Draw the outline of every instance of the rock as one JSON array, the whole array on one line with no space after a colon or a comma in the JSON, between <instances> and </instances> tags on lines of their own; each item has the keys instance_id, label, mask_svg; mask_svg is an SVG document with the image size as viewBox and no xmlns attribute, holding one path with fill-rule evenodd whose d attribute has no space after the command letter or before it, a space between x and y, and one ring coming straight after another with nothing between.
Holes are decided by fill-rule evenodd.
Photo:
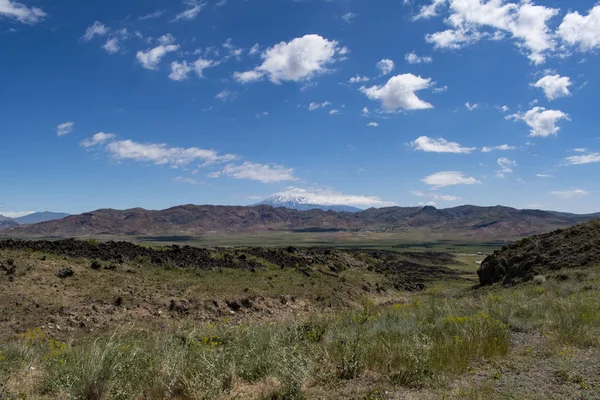
<instances>
[{"instance_id":1,"label":"rock","mask_svg":"<svg viewBox=\"0 0 600 400\"><path fill-rule=\"evenodd\" d=\"M93 270L98 270L103 266L97 261L93 261L90 266Z\"/></svg>"},{"instance_id":2,"label":"rock","mask_svg":"<svg viewBox=\"0 0 600 400\"><path fill-rule=\"evenodd\" d=\"M182 314L189 314L190 310L190 305L188 302L184 301L180 301L170 300L169 310L175 312Z\"/></svg>"},{"instance_id":3,"label":"rock","mask_svg":"<svg viewBox=\"0 0 600 400\"><path fill-rule=\"evenodd\" d=\"M74 275L74 271L69 267L64 267L66 268L62 268L58 271L57 276L62 279L69 277L71 277Z\"/></svg>"},{"instance_id":4,"label":"rock","mask_svg":"<svg viewBox=\"0 0 600 400\"><path fill-rule=\"evenodd\" d=\"M114 306L118 307L122 306L123 302L122 296L121 298L120 296L115 300L114 305Z\"/></svg>"}]
</instances>

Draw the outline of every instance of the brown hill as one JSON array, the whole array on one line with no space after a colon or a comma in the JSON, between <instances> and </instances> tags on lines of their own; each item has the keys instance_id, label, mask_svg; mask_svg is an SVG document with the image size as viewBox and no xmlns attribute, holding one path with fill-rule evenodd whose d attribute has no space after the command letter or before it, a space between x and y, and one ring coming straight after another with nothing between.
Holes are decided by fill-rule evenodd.
<instances>
[{"instance_id":1,"label":"brown hill","mask_svg":"<svg viewBox=\"0 0 600 400\"><path fill-rule=\"evenodd\" d=\"M0 228L4 228L18 226L19 224L13 219L0 215Z\"/></svg>"},{"instance_id":2,"label":"brown hill","mask_svg":"<svg viewBox=\"0 0 600 400\"><path fill-rule=\"evenodd\" d=\"M123 210L103 209L44 223L2 230L5 236L63 237L95 235L198 235L212 232L219 233L248 233L264 231L387 230L410 231L423 230L434 236L450 236L473 237L480 239L508 239L546 232L589 220L593 217L533 210L519 210L502 206L490 207L464 206L445 209L437 209L433 207L393 207L367 210L354 213L317 210L301 211L264 205L250 207L195 205L184 205L156 211L138 208Z\"/></svg>"},{"instance_id":3,"label":"brown hill","mask_svg":"<svg viewBox=\"0 0 600 400\"><path fill-rule=\"evenodd\" d=\"M590 222L565 229L560 229L553 232L524 239L495 252L483 261L478 271L480 283L486 285L498 282L508 283L529 280L538 274L543 274L564 268L574 268L600 264L600 218Z\"/></svg>"}]
</instances>

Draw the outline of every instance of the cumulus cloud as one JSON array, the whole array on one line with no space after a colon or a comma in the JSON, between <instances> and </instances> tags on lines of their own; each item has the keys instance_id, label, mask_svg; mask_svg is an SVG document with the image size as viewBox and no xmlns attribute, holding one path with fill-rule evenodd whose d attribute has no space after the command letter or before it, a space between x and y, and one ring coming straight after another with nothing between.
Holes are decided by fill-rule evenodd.
<instances>
[{"instance_id":1,"label":"cumulus cloud","mask_svg":"<svg viewBox=\"0 0 600 400\"><path fill-rule=\"evenodd\" d=\"M556 49L556 43L547 23L558 14L558 9L535 5L530 1L523 1L519 3L508 3L503 0L434 0L431 4L423 7L415 19L435 17L443 6L448 5L449 15L445 20L450 29L427 35L426 40L438 48L457 49L485 38L496 40L502 39L506 35L510 35L518 47L525 52L533 63L540 64L544 62L548 54Z\"/></svg>"},{"instance_id":2,"label":"cumulus cloud","mask_svg":"<svg viewBox=\"0 0 600 400\"><path fill-rule=\"evenodd\" d=\"M396 204L392 202L383 200L377 196L370 196L346 194L330 189L318 188L306 188L290 187L286 191L274 194L273 196L289 197L294 198L301 198L304 203L308 204L331 205L346 205L360 207L378 207L395 206Z\"/></svg>"},{"instance_id":3,"label":"cumulus cloud","mask_svg":"<svg viewBox=\"0 0 600 400\"><path fill-rule=\"evenodd\" d=\"M572 46L578 46L579 50L584 51L591 51L600 47L600 4L592 8L589 12L587 16L582 16L576 11L568 13L564 18L557 31L557 33L563 41Z\"/></svg>"},{"instance_id":4,"label":"cumulus cloud","mask_svg":"<svg viewBox=\"0 0 600 400\"><path fill-rule=\"evenodd\" d=\"M379 70L381 75L386 75L390 73L394 70L395 66L394 62L392 60L388 59L381 59L376 65L377 69Z\"/></svg>"},{"instance_id":5,"label":"cumulus cloud","mask_svg":"<svg viewBox=\"0 0 600 400\"><path fill-rule=\"evenodd\" d=\"M506 119L521 120L525 122L530 128L530 137L546 137L552 135L556 135L560 129L560 127L556 126L557 122L563 119L570 121L568 114L558 110L547 110L543 107L535 107L525 113L517 113L506 117Z\"/></svg>"},{"instance_id":6,"label":"cumulus cloud","mask_svg":"<svg viewBox=\"0 0 600 400\"><path fill-rule=\"evenodd\" d=\"M114 54L120 51L119 39L117 37L113 37L113 38L108 39L103 46L104 49L110 54Z\"/></svg>"},{"instance_id":7,"label":"cumulus cloud","mask_svg":"<svg viewBox=\"0 0 600 400\"><path fill-rule=\"evenodd\" d=\"M426 56L419 56L414 52L410 52L412 53L406 53L405 56L405 60L410 64L432 63L432 57Z\"/></svg>"},{"instance_id":8,"label":"cumulus cloud","mask_svg":"<svg viewBox=\"0 0 600 400\"><path fill-rule=\"evenodd\" d=\"M443 171L427 176L421 180L428 185L435 187L443 187L463 184L468 185L478 184L482 183L473 177L466 177L462 172L454 171Z\"/></svg>"},{"instance_id":9,"label":"cumulus cloud","mask_svg":"<svg viewBox=\"0 0 600 400\"><path fill-rule=\"evenodd\" d=\"M425 136L422 136L411 142L411 146L416 150L420 150L426 152L446 153L450 153L469 154L477 148L473 147L471 148L463 147L458 143L454 142L450 142L442 138L438 138L436 139Z\"/></svg>"},{"instance_id":10,"label":"cumulus cloud","mask_svg":"<svg viewBox=\"0 0 600 400\"><path fill-rule=\"evenodd\" d=\"M264 183L275 183L287 181L294 181L298 180L294 175L294 170L280 165L270 164L261 164L249 162L245 162L240 165L230 164L226 165L222 170L207 175L212 178L217 178L223 176L231 177L235 179L246 179L258 181Z\"/></svg>"},{"instance_id":11,"label":"cumulus cloud","mask_svg":"<svg viewBox=\"0 0 600 400\"><path fill-rule=\"evenodd\" d=\"M220 155L214 150L207 150L194 147L188 148L169 147L165 144L148 144L140 143L130 140L123 140L110 142L105 146L105 150L112 159L119 161L127 160L152 163L156 165L168 165L172 167L179 167L186 166L195 162L200 162L206 165L231 161L238 158L231 154Z\"/></svg>"},{"instance_id":12,"label":"cumulus cloud","mask_svg":"<svg viewBox=\"0 0 600 400\"><path fill-rule=\"evenodd\" d=\"M558 74L553 75L546 75L531 86L542 89L547 99L551 101L561 97L570 96L570 92L568 87L572 85L569 77L562 77Z\"/></svg>"},{"instance_id":13,"label":"cumulus cloud","mask_svg":"<svg viewBox=\"0 0 600 400\"><path fill-rule=\"evenodd\" d=\"M85 148L95 147L96 146L102 144L115 138L117 136L114 134L109 134L102 132L98 132L90 138L84 140L80 142L80 145Z\"/></svg>"},{"instance_id":14,"label":"cumulus cloud","mask_svg":"<svg viewBox=\"0 0 600 400\"><path fill-rule=\"evenodd\" d=\"M439 200L451 202L456 201L461 199L462 198L456 196L443 194L432 192L414 191L409 192L415 196L428 198L437 201L441 201Z\"/></svg>"},{"instance_id":15,"label":"cumulus cloud","mask_svg":"<svg viewBox=\"0 0 600 400\"><path fill-rule=\"evenodd\" d=\"M177 51L179 49L179 45L174 45L174 38L169 34L162 36L159 40L160 45L145 51L137 51L136 58L143 68L150 70L156 70L162 59L165 55L171 52Z\"/></svg>"},{"instance_id":16,"label":"cumulus cloud","mask_svg":"<svg viewBox=\"0 0 600 400\"><path fill-rule=\"evenodd\" d=\"M320 74L328 72L328 67L333 64L348 53L348 48L340 47L337 41L332 41L315 34L310 34L302 37L296 38L289 42L282 42L264 51L261 55L263 63L250 71L234 73L234 78L241 83L247 83L257 81L267 77L272 83L279 84L283 81L292 81L296 82L309 80Z\"/></svg>"},{"instance_id":17,"label":"cumulus cloud","mask_svg":"<svg viewBox=\"0 0 600 400\"><path fill-rule=\"evenodd\" d=\"M208 68L213 67L219 64L220 62L206 59L200 58L195 61L190 63L186 61L179 62L175 61L171 63L171 72L169 75L169 79L176 81L180 81L184 80L188 78L190 72L194 71L199 78L204 78L203 71Z\"/></svg>"},{"instance_id":18,"label":"cumulus cloud","mask_svg":"<svg viewBox=\"0 0 600 400\"><path fill-rule=\"evenodd\" d=\"M207 3L203 1L195 0L187 0L183 2L186 4L188 8L182 12L176 15L172 22L182 21L190 21L194 20L206 5Z\"/></svg>"},{"instance_id":19,"label":"cumulus cloud","mask_svg":"<svg viewBox=\"0 0 600 400\"><path fill-rule=\"evenodd\" d=\"M378 127L379 125L379 123L375 122L370 122L366 125L369 127Z\"/></svg>"},{"instance_id":20,"label":"cumulus cloud","mask_svg":"<svg viewBox=\"0 0 600 400\"><path fill-rule=\"evenodd\" d=\"M387 112L394 112L400 110L415 110L433 108L431 104L418 98L415 92L432 87L431 79L413 75L414 74L402 74L390 78L386 84L382 86L362 87L360 89L369 99L381 101L383 110Z\"/></svg>"},{"instance_id":21,"label":"cumulus cloud","mask_svg":"<svg viewBox=\"0 0 600 400\"><path fill-rule=\"evenodd\" d=\"M332 103L328 101L325 101L321 103L316 102L312 102L308 105L308 109L309 111L313 111L321 108L325 108L329 106L331 106Z\"/></svg>"},{"instance_id":22,"label":"cumulus cloud","mask_svg":"<svg viewBox=\"0 0 600 400\"><path fill-rule=\"evenodd\" d=\"M64 122L66 123L62 123L57 126L57 135L60 136L66 135L72 132L74 128L75 124L74 122Z\"/></svg>"},{"instance_id":23,"label":"cumulus cloud","mask_svg":"<svg viewBox=\"0 0 600 400\"><path fill-rule=\"evenodd\" d=\"M35 7L29 7L16 1L10 0L0 0L0 18L4 17L13 19L25 24L28 24L32 25L41 21L46 17L46 13L41 8Z\"/></svg>"},{"instance_id":24,"label":"cumulus cloud","mask_svg":"<svg viewBox=\"0 0 600 400\"><path fill-rule=\"evenodd\" d=\"M95 21L92 25L87 28L82 38L83 41L88 41L92 40L95 36L103 36L107 35L110 31L110 29L105 25L98 21Z\"/></svg>"},{"instance_id":25,"label":"cumulus cloud","mask_svg":"<svg viewBox=\"0 0 600 400\"><path fill-rule=\"evenodd\" d=\"M600 153L588 153L588 154L566 157L564 162L568 165L579 165L591 163L595 163L600 162Z\"/></svg>"},{"instance_id":26,"label":"cumulus cloud","mask_svg":"<svg viewBox=\"0 0 600 400\"><path fill-rule=\"evenodd\" d=\"M497 163L501 169L496 172L496 176L502 178L506 175L503 174L515 172L514 171L514 169L517 165L518 164L514 161L504 157L497 159Z\"/></svg>"},{"instance_id":27,"label":"cumulus cloud","mask_svg":"<svg viewBox=\"0 0 600 400\"><path fill-rule=\"evenodd\" d=\"M370 78L366 76L361 76L357 74L356 76L350 78L348 82L351 84L358 83L366 82L370 81Z\"/></svg>"},{"instance_id":28,"label":"cumulus cloud","mask_svg":"<svg viewBox=\"0 0 600 400\"><path fill-rule=\"evenodd\" d=\"M569 199L589 195L589 192L584 190L578 189L566 189L568 190L553 191L549 193L553 195L564 199Z\"/></svg>"},{"instance_id":29,"label":"cumulus cloud","mask_svg":"<svg viewBox=\"0 0 600 400\"><path fill-rule=\"evenodd\" d=\"M555 176L548 174L547 174L536 174L536 177L545 178L551 178Z\"/></svg>"},{"instance_id":30,"label":"cumulus cloud","mask_svg":"<svg viewBox=\"0 0 600 400\"><path fill-rule=\"evenodd\" d=\"M495 146L486 146L482 147L481 152L487 153L491 152L495 150L504 151L512 150L516 150L517 148L516 146L512 146L505 144L501 145Z\"/></svg>"}]
</instances>

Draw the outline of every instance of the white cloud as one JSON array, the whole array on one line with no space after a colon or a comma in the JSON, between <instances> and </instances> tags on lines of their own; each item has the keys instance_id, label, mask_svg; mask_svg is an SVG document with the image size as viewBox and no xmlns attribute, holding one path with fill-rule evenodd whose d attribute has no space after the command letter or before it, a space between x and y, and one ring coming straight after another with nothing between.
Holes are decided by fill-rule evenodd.
<instances>
[{"instance_id":1,"label":"white cloud","mask_svg":"<svg viewBox=\"0 0 600 400\"><path fill-rule=\"evenodd\" d=\"M43 10L37 7L29 7L16 1L10 0L0 0L0 19L3 17L14 19L22 23L29 24L34 24L43 20L46 14Z\"/></svg>"},{"instance_id":2,"label":"white cloud","mask_svg":"<svg viewBox=\"0 0 600 400\"><path fill-rule=\"evenodd\" d=\"M185 148L169 147L165 144L146 144L135 142L131 140L113 141L105 146L105 150L115 161L128 160L153 163L157 165L169 165L173 167L179 167L188 165L194 162L201 162L206 165L222 162L232 161L238 157L231 154L220 155L214 150L207 150L194 147L190 148Z\"/></svg>"},{"instance_id":3,"label":"white cloud","mask_svg":"<svg viewBox=\"0 0 600 400\"><path fill-rule=\"evenodd\" d=\"M510 110L508 106L507 105L503 105L501 106L497 106L497 109L503 112L504 113L508 112Z\"/></svg>"},{"instance_id":4,"label":"white cloud","mask_svg":"<svg viewBox=\"0 0 600 400\"><path fill-rule=\"evenodd\" d=\"M411 146L416 150L420 150L425 152L448 153L469 154L477 148L472 148L462 147L459 143L453 142L449 142L441 137L436 139L425 136L421 136L411 143Z\"/></svg>"},{"instance_id":5,"label":"white cloud","mask_svg":"<svg viewBox=\"0 0 600 400\"><path fill-rule=\"evenodd\" d=\"M64 122L66 123L62 123L57 126L57 135L60 136L66 135L72 132L74 128L74 122Z\"/></svg>"},{"instance_id":6,"label":"white cloud","mask_svg":"<svg viewBox=\"0 0 600 400\"><path fill-rule=\"evenodd\" d=\"M259 80L266 77L275 84L279 84L283 81L292 81L296 82L309 80L318 75L329 71L328 66L339 60L336 56L344 56L349 51L344 47L340 48L337 41L330 41L316 34L310 34L293 40L289 42L282 42L264 51L261 55L263 63L250 71L234 73L235 79L242 83L247 83Z\"/></svg>"},{"instance_id":7,"label":"white cloud","mask_svg":"<svg viewBox=\"0 0 600 400\"><path fill-rule=\"evenodd\" d=\"M366 125L369 127L378 127L379 125L379 123L375 122L370 122Z\"/></svg>"},{"instance_id":8,"label":"white cloud","mask_svg":"<svg viewBox=\"0 0 600 400\"><path fill-rule=\"evenodd\" d=\"M592 51L600 46L600 4L592 8L589 12L587 16L580 15L577 11L569 13L565 16L557 31L557 33L563 41L573 46L578 46L581 51Z\"/></svg>"},{"instance_id":9,"label":"white cloud","mask_svg":"<svg viewBox=\"0 0 600 400\"><path fill-rule=\"evenodd\" d=\"M342 19L348 23L351 23L354 19L358 17L358 14L352 12L348 12L342 16Z\"/></svg>"},{"instance_id":10,"label":"white cloud","mask_svg":"<svg viewBox=\"0 0 600 400\"><path fill-rule=\"evenodd\" d=\"M89 41L95 37L96 36L104 36L108 34L110 29L103 24L98 21L95 21L93 25L92 25L87 28L85 33L82 38L83 41Z\"/></svg>"},{"instance_id":11,"label":"white cloud","mask_svg":"<svg viewBox=\"0 0 600 400\"><path fill-rule=\"evenodd\" d=\"M410 193L416 196L421 197L430 198L430 199L439 201L439 200L451 202L456 201L461 199L460 197L432 192L415 191L411 191Z\"/></svg>"},{"instance_id":12,"label":"white cloud","mask_svg":"<svg viewBox=\"0 0 600 400\"><path fill-rule=\"evenodd\" d=\"M268 164L259 164L250 162L246 162L240 165L229 164L219 171L207 175L212 178L217 178L221 176L228 176L237 179L246 179L259 181L263 183L274 183L288 181L294 181L298 180L293 174L295 170L286 168L280 165Z\"/></svg>"},{"instance_id":13,"label":"white cloud","mask_svg":"<svg viewBox=\"0 0 600 400\"><path fill-rule=\"evenodd\" d=\"M419 56L414 53L416 52L412 52L410 53L406 53L405 55L405 59L408 63L412 64L431 63L432 61L432 57L426 56Z\"/></svg>"},{"instance_id":14,"label":"white cloud","mask_svg":"<svg viewBox=\"0 0 600 400\"><path fill-rule=\"evenodd\" d=\"M227 89L224 89L215 96L215 98L221 100L225 102L226 101L235 99L237 97L237 93L231 91Z\"/></svg>"},{"instance_id":15,"label":"white cloud","mask_svg":"<svg viewBox=\"0 0 600 400\"><path fill-rule=\"evenodd\" d=\"M156 70L160 62L165 55L171 52L177 51L179 49L179 45L174 45L174 39L172 35L168 34L158 38L160 45L151 49L144 51L138 51L136 55L137 60L141 64L143 68L151 70Z\"/></svg>"},{"instance_id":16,"label":"white cloud","mask_svg":"<svg viewBox=\"0 0 600 400\"><path fill-rule=\"evenodd\" d=\"M180 13L176 15L172 22L174 22L182 20L186 21L190 21L194 20L206 5L207 3L203 1L195 0L187 0L183 2L189 7L187 9Z\"/></svg>"},{"instance_id":17,"label":"white cloud","mask_svg":"<svg viewBox=\"0 0 600 400\"><path fill-rule=\"evenodd\" d=\"M344 205L360 207L383 207L396 205L395 203L383 200L377 196L370 196L346 194L329 189L317 188L303 188L291 187L284 192L277 193L272 196L278 196L294 198L301 198L304 204L333 205Z\"/></svg>"},{"instance_id":18,"label":"white cloud","mask_svg":"<svg viewBox=\"0 0 600 400\"><path fill-rule=\"evenodd\" d=\"M428 19L437 16L440 8L446 4L447 0L433 0L431 4L427 5L422 5L417 15L413 17L413 20L424 19Z\"/></svg>"},{"instance_id":19,"label":"white cloud","mask_svg":"<svg viewBox=\"0 0 600 400\"><path fill-rule=\"evenodd\" d=\"M204 58L200 58L195 61L191 63L189 63L186 61L179 62L175 61L171 63L171 72L169 75L169 79L176 81L181 81L187 79L190 72L195 71L196 75L201 78L205 77L203 74L203 70L218 65L219 63L212 60L202 59Z\"/></svg>"},{"instance_id":20,"label":"white cloud","mask_svg":"<svg viewBox=\"0 0 600 400\"><path fill-rule=\"evenodd\" d=\"M368 116L370 113L369 109L366 106L362 109L361 114L364 116Z\"/></svg>"},{"instance_id":21,"label":"white cloud","mask_svg":"<svg viewBox=\"0 0 600 400\"><path fill-rule=\"evenodd\" d=\"M466 101L465 106L469 111L472 111L478 108L479 108L479 104L470 104L468 101L467 103Z\"/></svg>"},{"instance_id":22,"label":"white cloud","mask_svg":"<svg viewBox=\"0 0 600 400\"><path fill-rule=\"evenodd\" d=\"M536 174L536 177L545 178L551 178L555 176L548 174L547 174Z\"/></svg>"},{"instance_id":23,"label":"white cloud","mask_svg":"<svg viewBox=\"0 0 600 400\"><path fill-rule=\"evenodd\" d=\"M108 134L103 132L99 132L94 135L90 138L84 140L80 142L80 145L85 148L93 147L106 142L115 138L117 136L114 134Z\"/></svg>"},{"instance_id":24,"label":"white cloud","mask_svg":"<svg viewBox=\"0 0 600 400\"><path fill-rule=\"evenodd\" d=\"M357 74L356 76L350 78L349 81L350 84L357 83L366 82L370 81L370 78L366 76L361 76Z\"/></svg>"},{"instance_id":25,"label":"white cloud","mask_svg":"<svg viewBox=\"0 0 600 400\"><path fill-rule=\"evenodd\" d=\"M585 153L589 150L586 148L574 148L573 151L575 152L584 153Z\"/></svg>"},{"instance_id":26,"label":"white cloud","mask_svg":"<svg viewBox=\"0 0 600 400\"><path fill-rule=\"evenodd\" d=\"M260 45L257 43L250 48L250 49L248 53L250 55L255 55L260 53Z\"/></svg>"},{"instance_id":27,"label":"white cloud","mask_svg":"<svg viewBox=\"0 0 600 400\"><path fill-rule=\"evenodd\" d=\"M423 182L434 187L443 187L455 185L466 184L464 185L480 184L481 182L472 177L466 177L463 173L455 171L442 171L428 176L422 179L422 183Z\"/></svg>"},{"instance_id":28,"label":"white cloud","mask_svg":"<svg viewBox=\"0 0 600 400\"><path fill-rule=\"evenodd\" d=\"M327 101L325 101L321 103L313 102L311 102L308 107L309 112L310 111L313 111L318 109L327 107L331 105L331 102Z\"/></svg>"},{"instance_id":29,"label":"white cloud","mask_svg":"<svg viewBox=\"0 0 600 400\"><path fill-rule=\"evenodd\" d=\"M119 40L116 36L107 40L103 47L109 54L114 54L120 51Z\"/></svg>"},{"instance_id":30,"label":"white cloud","mask_svg":"<svg viewBox=\"0 0 600 400\"><path fill-rule=\"evenodd\" d=\"M139 17L139 20L145 20L156 19L160 17L164 14L165 11L163 10L158 10L154 12L149 14L144 15Z\"/></svg>"},{"instance_id":31,"label":"white cloud","mask_svg":"<svg viewBox=\"0 0 600 400\"><path fill-rule=\"evenodd\" d=\"M519 113L507 116L506 119L522 120L531 128L530 132L530 136L535 137L535 136L544 137L557 134L560 129L556 124L560 120L564 119L568 121L570 120L569 116L564 112L557 110L547 110L542 107L535 107L525 113Z\"/></svg>"},{"instance_id":32,"label":"white cloud","mask_svg":"<svg viewBox=\"0 0 600 400\"><path fill-rule=\"evenodd\" d=\"M517 165L518 164L514 161L504 157L497 159L497 163L500 167L500 170L496 172L496 176L499 177L503 178L505 173L510 173L514 172L514 169Z\"/></svg>"},{"instance_id":33,"label":"white cloud","mask_svg":"<svg viewBox=\"0 0 600 400\"><path fill-rule=\"evenodd\" d=\"M390 73L394 70L395 66L394 62L392 60L388 59L381 59L376 65L377 69L380 71L381 75L386 75Z\"/></svg>"},{"instance_id":34,"label":"white cloud","mask_svg":"<svg viewBox=\"0 0 600 400\"><path fill-rule=\"evenodd\" d=\"M591 153L587 154L567 157L565 159L567 165L579 165L591 163L595 163L600 162L600 153Z\"/></svg>"},{"instance_id":35,"label":"white cloud","mask_svg":"<svg viewBox=\"0 0 600 400\"><path fill-rule=\"evenodd\" d=\"M561 97L570 96L570 92L568 87L572 85L569 77L562 77L558 74L554 75L549 75L545 76L531 86L542 89L547 99L551 101Z\"/></svg>"},{"instance_id":36,"label":"white cloud","mask_svg":"<svg viewBox=\"0 0 600 400\"><path fill-rule=\"evenodd\" d=\"M35 213L35 211L25 211L21 212L15 211L4 211L0 210L0 215L9 218L18 218L29 215Z\"/></svg>"},{"instance_id":37,"label":"white cloud","mask_svg":"<svg viewBox=\"0 0 600 400\"><path fill-rule=\"evenodd\" d=\"M512 150L516 150L517 148L516 146L512 146L505 144L501 145L495 146L486 146L482 147L481 152L487 153L491 152L495 150L504 151Z\"/></svg>"},{"instance_id":38,"label":"white cloud","mask_svg":"<svg viewBox=\"0 0 600 400\"><path fill-rule=\"evenodd\" d=\"M432 88L433 93L442 93L447 91L448 90L448 86L446 85L442 87Z\"/></svg>"},{"instance_id":39,"label":"white cloud","mask_svg":"<svg viewBox=\"0 0 600 400\"><path fill-rule=\"evenodd\" d=\"M549 193L553 195L564 199L569 199L577 197L582 197L590 194L589 193L589 192L584 190L578 189L566 189L568 190L554 191L553 191Z\"/></svg>"},{"instance_id":40,"label":"white cloud","mask_svg":"<svg viewBox=\"0 0 600 400\"><path fill-rule=\"evenodd\" d=\"M426 79L410 74L402 74L390 78L386 84L382 86L362 87L360 89L366 96L373 100L380 100L384 111L389 112L394 112L401 109L406 110L415 110L433 108L431 104L418 98L415 92L431 87L431 79Z\"/></svg>"},{"instance_id":41,"label":"white cloud","mask_svg":"<svg viewBox=\"0 0 600 400\"><path fill-rule=\"evenodd\" d=\"M420 13L414 19L436 16L441 6L448 3L450 15L444 20L450 27L450 29L425 36L426 40L439 48L457 49L485 38L496 40L502 39L506 34L510 34L518 47L528 54L528 58L535 64L543 63L548 53L552 52L557 47L547 23L558 14L558 9L535 5L530 1L523 1L519 3L508 3L503 0L435 0L431 5L422 7Z\"/></svg>"},{"instance_id":42,"label":"white cloud","mask_svg":"<svg viewBox=\"0 0 600 400\"><path fill-rule=\"evenodd\" d=\"M183 183L191 185L203 185L203 182L196 180L196 179L178 176L173 179L173 181L180 183Z\"/></svg>"},{"instance_id":43,"label":"white cloud","mask_svg":"<svg viewBox=\"0 0 600 400\"><path fill-rule=\"evenodd\" d=\"M338 109L333 109L329 111L329 114L332 115L336 115L340 114L340 110Z\"/></svg>"}]
</instances>

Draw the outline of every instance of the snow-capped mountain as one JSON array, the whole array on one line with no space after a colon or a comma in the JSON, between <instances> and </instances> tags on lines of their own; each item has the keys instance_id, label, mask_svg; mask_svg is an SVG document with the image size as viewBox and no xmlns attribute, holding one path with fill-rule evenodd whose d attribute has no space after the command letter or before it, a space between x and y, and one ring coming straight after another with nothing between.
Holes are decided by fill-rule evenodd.
<instances>
[{"instance_id":1,"label":"snow-capped mountain","mask_svg":"<svg viewBox=\"0 0 600 400\"><path fill-rule=\"evenodd\" d=\"M289 192L283 192L275 194L257 204L258 205L263 204L275 207L283 207L302 211L314 209L318 209L327 211L328 210L339 212L358 212L363 210L361 209L345 205L330 205L316 204L308 197L290 190Z\"/></svg>"}]
</instances>

